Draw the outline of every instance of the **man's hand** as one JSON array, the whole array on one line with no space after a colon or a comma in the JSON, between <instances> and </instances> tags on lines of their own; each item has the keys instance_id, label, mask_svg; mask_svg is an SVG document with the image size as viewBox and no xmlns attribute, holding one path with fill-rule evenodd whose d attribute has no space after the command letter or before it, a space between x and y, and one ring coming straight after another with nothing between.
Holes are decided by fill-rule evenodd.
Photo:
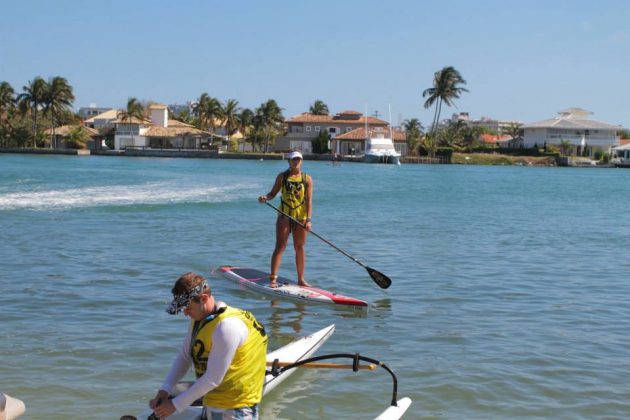
<instances>
[{"instance_id":1,"label":"man's hand","mask_svg":"<svg viewBox=\"0 0 630 420\"><path fill-rule=\"evenodd\" d=\"M173 414L176 410L175 406L174 405L170 399L167 398L161 402L161 404L155 407L154 410L155 415L159 417L161 419L165 418Z\"/></svg>"},{"instance_id":2,"label":"man's hand","mask_svg":"<svg viewBox=\"0 0 630 420\"><path fill-rule=\"evenodd\" d=\"M169 393L164 390L159 390L155 397L149 402L149 408L154 409L159 405L164 402L168 400L168 394Z\"/></svg>"}]
</instances>

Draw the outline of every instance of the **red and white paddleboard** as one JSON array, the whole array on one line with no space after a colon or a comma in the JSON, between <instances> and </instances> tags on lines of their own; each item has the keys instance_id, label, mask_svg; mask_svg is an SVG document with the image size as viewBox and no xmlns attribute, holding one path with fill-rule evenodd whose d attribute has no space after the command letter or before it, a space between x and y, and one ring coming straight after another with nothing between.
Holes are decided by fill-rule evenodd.
<instances>
[{"instance_id":1,"label":"red and white paddleboard","mask_svg":"<svg viewBox=\"0 0 630 420\"><path fill-rule=\"evenodd\" d=\"M369 305L365 301L335 293L315 287L298 286L296 282L284 277L278 277L276 282L277 287L270 287L269 273L255 269L229 266L221 266L213 271L228 279L238 283L248 288L261 293L272 296L305 302L356 307L366 307Z\"/></svg>"}]
</instances>

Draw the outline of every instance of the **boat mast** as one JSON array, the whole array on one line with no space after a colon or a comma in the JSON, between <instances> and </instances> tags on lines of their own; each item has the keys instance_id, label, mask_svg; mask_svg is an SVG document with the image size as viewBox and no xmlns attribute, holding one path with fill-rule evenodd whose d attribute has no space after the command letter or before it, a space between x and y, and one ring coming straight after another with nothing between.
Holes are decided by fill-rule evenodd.
<instances>
[{"instance_id":1,"label":"boat mast","mask_svg":"<svg viewBox=\"0 0 630 420\"><path fill-rule=\"evenodd\" d=\"M368 107L366 103L365 108L365 112L364 116L365 120L365 129L366 147L367 145L367 141L369 140L368 123Z\"/></svg>"},{"instance_id":2,"label":"boat mast","mask_svg":"<svg viewBox=\"0 0 630 420\"><path fill-rule=\"evenodd\" d=\"M394 141L393 134L392 124L391 109L391 104L388 104L389 112L389 123L390 133L390 137L392 141L392 145Z\"/></svg>"}]
</instances>

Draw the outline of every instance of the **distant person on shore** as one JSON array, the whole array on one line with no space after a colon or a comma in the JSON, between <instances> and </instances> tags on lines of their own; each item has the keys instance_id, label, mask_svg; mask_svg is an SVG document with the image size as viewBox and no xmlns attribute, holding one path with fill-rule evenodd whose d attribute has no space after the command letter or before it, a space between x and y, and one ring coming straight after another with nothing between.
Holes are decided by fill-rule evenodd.
<instances>
[{"instance_id":1,"label":"distant person on shore","mask_svg":"<svg viewBox=\"0 0 630 420\"><path fill-rule=\"evenodd\" d=\"M149 404L158 418L165 418L176 412L180 413L202 396L205 413L204 419L258 419L258 405L262 398L266 366L267 337L264 328L250 312L231 307L222 302L215 300L206 279L195 273L189 272L180 276L172 289L173 299L166 312L175 315L181 311L192 320L182 346L162 386ZM171 400L168 397L175 384L185 376L192 365L197 379L192 386Z\"/></svg>"},{"instance_id":2,"label":"distant person on shore","mask_svg":"<svg viewBox=\"0 0 630 420\"><path fill-rule=\"evenodd\" d=\"M311 229L313 182L311 177L301 171L303 160L302 154L296 150L288 154L289 168L278 175L270 192L265 195L261 195L258 200L261 204L273 199L281 191L281 201L280 210L300 222L301 226L282 214L278 215L276 223L276 242L271 261L270 287L277 287L278 272L281 264L282 256L287 245L290 233L292 235L295 252L298 286L311 286L304 280L305 268L305 246L307 234Z\"/></svg>"}]
</instances>

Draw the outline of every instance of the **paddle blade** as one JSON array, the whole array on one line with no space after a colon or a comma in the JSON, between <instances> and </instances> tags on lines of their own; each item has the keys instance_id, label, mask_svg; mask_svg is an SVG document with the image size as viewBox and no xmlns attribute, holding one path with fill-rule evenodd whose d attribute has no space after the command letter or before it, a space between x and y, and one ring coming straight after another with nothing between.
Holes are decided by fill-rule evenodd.
<instances>
[{"instance_id":1,"label":"paddle blade","mask_svg":"<svg viewBox=\"0 0 630 420\"><path fill-rule=\"evenodd\" d=\"M386 289L390 287L391 283L391 279L382 273L369 267L365 267L371 277L378 286L384 289Z\"/></svg>"}]
</instances>

